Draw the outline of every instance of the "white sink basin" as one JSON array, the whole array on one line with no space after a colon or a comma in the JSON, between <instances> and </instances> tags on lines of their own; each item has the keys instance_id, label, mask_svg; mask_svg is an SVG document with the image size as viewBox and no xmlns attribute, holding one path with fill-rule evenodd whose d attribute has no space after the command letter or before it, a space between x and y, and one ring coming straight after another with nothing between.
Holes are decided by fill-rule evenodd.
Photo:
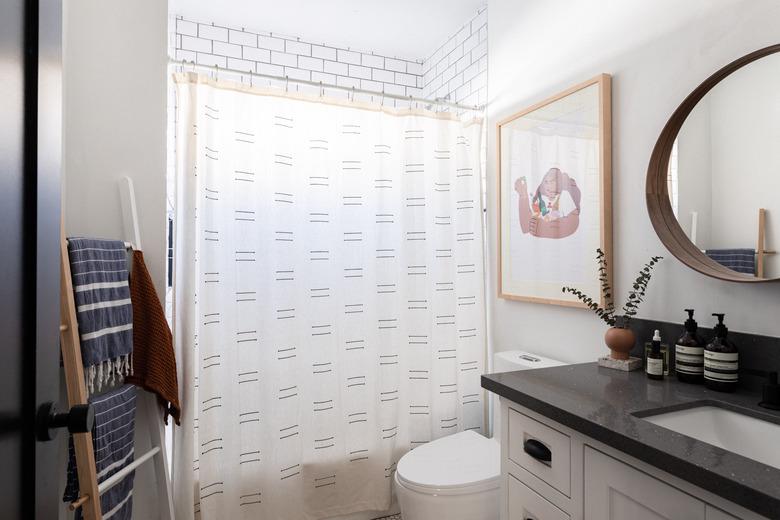
<instances>
[{"instance_id":1,"label":"white sink basin","mask_svg":"<svg viewBox=\"0 0 780 520\"><path fill-rule=\"evenodd\" d=\"M746 457L780 469L780 450L777 445L780 441L780 425L725 409L713 406L701 406L699 407L642 417L649 422Z\"/></svg>"}]
</instances>

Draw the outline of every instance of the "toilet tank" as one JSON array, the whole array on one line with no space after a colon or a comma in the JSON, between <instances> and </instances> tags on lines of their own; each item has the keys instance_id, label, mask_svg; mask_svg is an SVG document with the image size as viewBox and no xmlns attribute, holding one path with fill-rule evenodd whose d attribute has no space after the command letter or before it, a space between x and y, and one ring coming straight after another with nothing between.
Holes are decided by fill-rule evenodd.
<instances>
[{"instance_id":1,"label":"toilet tank","mask_svg":"<svg viewBox=\"0 0 780 520\"><path fill-rule=\"evenodd\" d=\"M561 361L549 358L521 350L512 350L495 353L493 359L493 366L492 373L510 372L515 371L558 366L567 364ZM492 431L494 437L499 438L498 432L500 432L500 409L499 398L494 394L490 393L492 422L493 426Z\"/></svg>"}]
</instances>

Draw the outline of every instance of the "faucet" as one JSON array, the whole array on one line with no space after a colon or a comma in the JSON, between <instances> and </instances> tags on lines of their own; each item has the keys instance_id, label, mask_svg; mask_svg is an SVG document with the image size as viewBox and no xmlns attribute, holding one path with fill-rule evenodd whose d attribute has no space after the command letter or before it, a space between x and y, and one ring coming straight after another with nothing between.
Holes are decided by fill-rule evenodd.
<instances>
[{"instance_id":1,"label":"faucet","mask_svg":"<svg viewBox=\"0 0 780 520\"><path fill-rule=\"evenodd\" d=\"M757 404L765 408L775 410L780 410L780 384L778 384L778 371L766 371L757 369L743 368L739 371L752 375L767 378L767 382L763 383L762 400Z\"/></svg>"}]
</instances>

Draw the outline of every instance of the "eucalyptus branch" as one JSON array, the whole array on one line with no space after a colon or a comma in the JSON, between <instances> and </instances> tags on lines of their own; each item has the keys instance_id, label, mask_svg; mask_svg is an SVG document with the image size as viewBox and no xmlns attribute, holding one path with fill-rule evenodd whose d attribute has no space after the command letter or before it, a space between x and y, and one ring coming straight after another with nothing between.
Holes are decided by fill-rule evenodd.
<instances>
[{"instance_id":1,"label":"eucalyptus branch","mask_svg":"<svg viewBox=\"0 0 780 520\"><path fill-rule=\"evenodd\" d=\"M598 247L596 257L599 265L598 272L601 293L605 306L601 306L590 297L578 289L566 286L562 288L562 292L573 294L578 300L582 302L602 320L613 328L621 317L615 315L615 309L611 286L609 282L608 267L605 253ZM644 299L654 266L664 257L654 256L646 263L633 283L626 302L622 308L623 313L621 326L627 328L631 318L637 314L640 305Z\"/></svg>"}]
</instances>

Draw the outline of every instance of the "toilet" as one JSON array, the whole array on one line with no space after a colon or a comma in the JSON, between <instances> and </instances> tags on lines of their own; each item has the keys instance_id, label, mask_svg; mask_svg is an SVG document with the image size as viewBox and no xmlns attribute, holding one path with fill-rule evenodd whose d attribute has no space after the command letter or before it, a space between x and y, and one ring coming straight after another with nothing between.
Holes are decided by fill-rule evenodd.
<instances>
[{"instance_id":1,"label":"toilet","mask_svg":"<svg viewBox=\"0 0 780 520\"><path fill-rule=\"evenodd\" d=\"M409 452L399 460L394 478L396 491L403 520L430 520L440 518L451 520L498 520L500 503L500 435L490 439L478 433L467 430L432 441ZM494 357L493 373L559 366L561 362L519 350L497 353ZM496 396L490 395L494 419L494 432L499 432L500 405Z\"/></svg>"}]
</instances>

